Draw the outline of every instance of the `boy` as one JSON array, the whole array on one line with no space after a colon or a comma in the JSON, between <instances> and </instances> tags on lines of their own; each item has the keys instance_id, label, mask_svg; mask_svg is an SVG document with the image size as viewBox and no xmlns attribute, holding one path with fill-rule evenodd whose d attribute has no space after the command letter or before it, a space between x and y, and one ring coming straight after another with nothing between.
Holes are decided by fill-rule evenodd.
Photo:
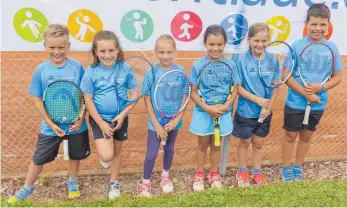
<instances>
[{"instance_id":1,"label":"boy","mask_svg":"<svg viewBox=\"0 0 347 208\"><path fill-rule=\"evenodd\" d=\"M323 114L327 101L327 91L338 85L341 81L342 77L342 64L338 50L335 44L325 39L325 34L327 33L330 20L330 10L325 4L313 4L307 11L305 26L307 30L307 36L299 40L294 42L292 47L298 59L304 48L311 43L323 43L329 46L333 50L335 57L335 66L331 78L323 85L319 83L310 83L304 86L299 76L297 67L287 82L288 88L288 93L285 104L284 115L284 123L283 127L285 131L284 138L282 142L282 180L285 182L298 181L302 181L302 167L305 157L308 152L312 136ZM310 114L308 125L302 125L303 121L307 102L313 103ZM294 146L295 139L299 134L299 140L294 164L291 168L290 162Z\"/></svg>"},{"instance_id":2,"label":"boy","mask_svg":"<svg viewBox=\"0 0 347 208\"><path fill-rule=\"evenodd\" d=\"M67 183L70 198L80 197L80 193L77 180L77 176L80 160L87 158L90 154L90 150L87 126L83 115L82 119L72 126L66 125L56 125L49 117L45 111L42 100L44 91L51 82L62 79L67 80L79 85L84 71L83 66L78 62L67 58L66 55L70 48L69 37L69 32L66 26L57 24L52 24L45 29L44 34L44 45L45 49L50 59L42 63L35 69L29 90L32 99L36 107L43 119L41 123L41 132L38 137L36 149L26 177L25 184L16 194L9 199L9 203L13 204L28 197L33 193L34 187L34 183L41 172L44 164L48 163L54 160L58 153L60 143L65 135L66 130L69 129L70 134L67 136L69 144L69 179Z\"/></svg>"}]
</instances>

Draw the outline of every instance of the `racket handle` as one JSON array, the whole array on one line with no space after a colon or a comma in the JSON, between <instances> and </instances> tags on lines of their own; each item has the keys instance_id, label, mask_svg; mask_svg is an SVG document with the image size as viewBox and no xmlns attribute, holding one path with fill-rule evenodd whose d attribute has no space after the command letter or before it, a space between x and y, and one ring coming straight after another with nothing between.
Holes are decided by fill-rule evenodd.
<instances>
[{"instance_id":1,"label":"racket handle","mask_svg":"<svg viewBox=\"0 0 347 208\"><path fill-rule=\"evenodd\" d=\"M166 140L162 140L161 143L161 145L165 146L166 144Z\"/></svg>"},{"instance_id":2,"label":"racket handle","mask_svg":"<svg viewBox=\"0 0 347 208\"><path fill-rule=\"evenodd\" d=\"M111 122L110 125L111 128L115 128L117 124L117 122Z\"/></svg>"},{"instance_id":3,"label":"racket handle","mask_svg":"<svg viewBox=\"0 0 347 208\"><path fill-rule=\"evenodd\" d=\"M69 140L65 139L63 141L63 150L64 154L63 159L65 160L69 160L70 159L69 156L69 152L68 141Z\"/></svg>"},{"instance_id":4,"label":"racket handle","mask_svg":"<svg viewBox=\"0 0 347 208\"><path fill-rule=\"evenodd\" d=\"M311 104L309 103L307 103L307 104L304 117L303 123L304 125L308 125L310 112L311 108Z\"/></svg>"},{"instance_id":5,"label":"racket handle","mask_svg":"<svg viewBox=\"0 0 347 208\"><path fill-rule=\"evenodd\" d=\"M214 144L217 148L218 147L221 145L220 140L220 130L217 126L217 128L215 128L215 132L213 133L215 133L215 137Z\"/></svg>"},{"instance_id":6,"label":"racket handle","mask_svg":"<svg viewBox=\"0 0 347 208\"><path fill-rule=\"evenodd\" d=\"M258 123L263 123L264 119L260 117L259 116ZM260 115L267 110L263 108L262 109Z\"/></svg>"}]
</instances>

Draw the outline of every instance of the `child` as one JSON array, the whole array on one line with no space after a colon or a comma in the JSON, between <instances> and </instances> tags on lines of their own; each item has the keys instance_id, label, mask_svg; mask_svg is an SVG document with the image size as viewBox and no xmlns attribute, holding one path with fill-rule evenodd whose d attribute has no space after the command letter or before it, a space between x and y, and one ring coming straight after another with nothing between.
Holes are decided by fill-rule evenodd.
<instances>
[{"instance_id":1,"label":"child","mask_svg":"<svg viewBox=\"0 0 347 208\"><path fill-rule=\"evenodd\" d=\"M239 97L237 110L234 117L234 126L232 135L239 139L238 150L238 166L237 176L238 186L249 186L249 177L247 169L247 154L250 143L252 145L253 151L252 155L253 159L253 172L252 177L257 185L267 184L267 182L261 171L262 153L262 147L266 137L269 133L272 114L271 111L279 89L274 89L271 95L271 100L264 98L268 90L261 79L258 70L258 65L260 57L265 50L270 40L270 31L268 26L263 23L255 23L249 28L248 37L249 49L237 62L237 67L243 84L238 86ZM264 119L263 123L258 122L259 117ZM262 108L267 109L261 114Z\"/></svg>"},{"instance_id":2,"label":"child","mask_svg":"<svg viewBox=\"0 0 347 208\"><path fill-rule=\"evenodd\" d=\"M147 151L144 163L144 169L143 182L139 187L140 196L151 197L151 187L150 180L159 149L161 140L166 139L166 145L162 148L164 149L163 168L160 185L164 193L168 193L173 191L174 187L169 175L169 171L172 165L174 150L174 146L179 129L182 127L182 113L180 114L174 119L164 126L163 125L164 123L162 118L154 106L154 94L155 84L153 84L149 92L145 97L146 108L149 116L148 123L148 132ZM170 70L179 70L185 73L184 69L175 63L176 51L176 43L172 36L168 35L162 35L156 41L154 50L159 61L160 62L154 65L155 77L154 83L157 83L161 76Z\"/></svg>"},{"instance_id":3,"label":"child","mask_svg":"<svg viewBox=\"0 0 347 208\"><path fill-rule=\"evenodd\" d=\"M284 138L282 144L282 178L284 182L298 181L302 181L302 167L305 157L308 152L311 141L311 138L321 118L326 107L328 90L329 90L336 86L341 82L342 76L342 69L343 67L337 47L334 43L325 39L325 34L327 33L330 20L330 10L325 4L313 4L307 11L305 26L307 30L307 36L294 42L292 47L298 59L304 48L311 43L323 43L328 45L333 50L335 58L335 66L331 78L323 85L319 83L311 83L308 85L304 86L299 76L297 68L294 69L292 76L287 80L288 89L288 93L285 104L284 115L284 123L283 127L285 131ZM308 125L302 125L303 121L307 102L308 101L312 104ZM290 163L294 147L294 142L299 134L299 142L297 148L295 161L293 167Z\"/></svg>"},{"instance_id":4,"label":"child","mask_svg":"<svg viewBox=\"0 0 347 208\"><path fill-rule=\"evenodd\" d=\"M122 101L117 95L115 85L116 80L117 84L125 89L130 89L132 84L130 81L134 76L132 70L120 62L124 61L124 54L122 50L118 39L114 33L110 31L101 31L94 36L91 52L94 60L92 65L86 71L81 82L81 88L84 93L86 104L89 114L89 120L95 142L96 148L101 160L107 162L111 162L111 174L109 184L110 188L109 193L109 199L120 197L120 186L118 179L120 168L122 143L127 139L128 119L128 113L134 105L128 106L118 114L118 109L124 109L124 102L117 102ZM113 128L109 127L111 122L115 122L118 124ZM120 70L121 63L122 67L120 72L116 74L116 70Z\"/></svg>"},{"instance_id":5,"label":"child","mask_svg":"<svg viewBox=\"0 0 347 208\"><path fill-rule=\"evenodd\" d=\"M234 62L223 56L223 52L226 45L226 32L220 25L211 25L206 30L204 34L204 45L207 51L207 55L196 61L193 65L190 77L192 85L192 92L191 97L196 104L193 113L192 121L190 127L190 131L197 135L198 135L197 158L197 167L193 187L194 191L201 191L205 189L204 184L205 175L204 172L204 165L208 147L210 147L210 157L211 169L208 178L212 188L220 189L222 187L221 180L218 172L218 168L220 159L220 147L214 146L214 122L213 118L220 117L220 135L223 136L229 135L232 131L233 126L232 121L231 108L230 108L237 93L236 87L235 86L231 97L224 105L208 105L203 102L197 92L197 76L203 65L210 61L225 61L234 71L234 86L238 85L240 82L237 70ZM216 87L224 88L224 86L218 86L219 83L216 83Z\"/></svg>"},{"instance_id":6,"label":"child","mask_svg":"<svg viewBox=\"0 0 347 208\"><path fill-rule=\"evenodd\" d=\"M41 172L43 168L44 164L51 162L57 157L61 138L65 136L65 132L69 129L69 135L67 135L69 146L69 179L67 183L69 194L69 198L79 197L80 193L77 180L77 176L80 160L87 158L90 154L90 150L89 143L87 126L83 115L77 123L70 127L67 124L63 125L56 125L48 116L44 108L42 99L44 91L51 82L58 80L67 80L79 85L84 71L83 66L78 62L67 58L66 55L70 48L69 37L69 32L66 26L58 24L52 24L45 29L44 34L44 45L45 49L50 59L42 63L36 68L30 85L29 92L34 103L41 115L43 119L41 123L41 132L38 137L36 149L26 177L25 184L23 188L10 198L9 203L13 203L26 198L32 194L34 189L34 183Z\"/></svg>"}]
</instances>

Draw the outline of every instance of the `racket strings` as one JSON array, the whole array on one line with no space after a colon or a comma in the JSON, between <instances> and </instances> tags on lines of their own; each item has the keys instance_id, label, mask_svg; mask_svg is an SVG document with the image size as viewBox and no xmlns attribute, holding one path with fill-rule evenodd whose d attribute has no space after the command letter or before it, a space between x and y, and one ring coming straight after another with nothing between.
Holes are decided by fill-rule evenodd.
<instances>
[{"instance_id":1,"label":"racket strings","mask_svg":"<svg viewBox=\"0 0 347 208\"><path fill-rule=\"evenodd\" d=\"M81 114L84 109L83 107L84 103L83 93L77 88L74 84L67 82L58 81L53 83L46 89L44 97L44 102L47 113L54 122L61 123L70 123L77 119Z\"/></svg>"},{"instance_id":2,"label":"racket strings","mask_svg":"<svg viewBox=\"0 0 347 208\"><path fill-rule=\"evenodd\" d=\"M328 47L320 44L313 44L303 51L303 53L300 58L299 65L299 71L302 78L305 82L316 83L321 83L325 81L330 75L333 67L333 55Z\"/></svg>"},{"instance_id":3,"label":"racket strings","mask_svg":"<svg viewBox=\"0 0 347 208\"><path fill-rule=\"evenodd\" d=\"M186 76L179 72L172 72L165 75L161 78L160 82L157 83L155 95L154 99L155 99L156 106L161 112L163 114L167 116L173 116L184 109L186 105L189 98L190 89L189 80Z\"/></svg>"},{"instance_id":4,"label":"racket strings","mask_svg":"<svg viewBox=\"0 0 347 208\"><path fill-rule=\"evenodd\" d=\"M259 72L261 77L265 84L269 87L276 87L280 85L286 81L291 75L295 62L294 55L293 55L291 50L286 46L281 50L279 54L274 54L270 51L274 51L274 47L270 45L271 46L268 46L265 53L263 53L259 63Z\"/></svg>"},{"instance_id":5,"label":"racket strings","mask_svg":"<svg viewBox=\"0 0 347 208\"><path fill-rule=\"evenodd\" d=\"M232 72L230 68L226 64L218 62L214 62L205 66L201 71L199 77L198 87L201 94L203 98L208 105L214 105L217 103L225 103L228 98L230 94L230 90L233 85L233 81Z\"/></svg>"},{"instance_id":6,"label":"racket strings","mask_svg":"<svg viewBox=\"0 0 347 208\"><path fill-rule=\"evenodd\" d=\"M124 100L133 101L135 101L142 97L145 93L147 93L151 86L153 78L153 74L152 73L148 73L148 77L147 75L146 77L147 71L152 70L152 65L147 61L142 58L138 57L137 57L126 59L124 64L121 68L122 71L126 68L130 68L133 73L132 74L128 73L126 78L125 78L128 83L128 85L127 86L123 85L118 85L116 91L117 89L118 96Z\"/></svg>"}]
</instances>

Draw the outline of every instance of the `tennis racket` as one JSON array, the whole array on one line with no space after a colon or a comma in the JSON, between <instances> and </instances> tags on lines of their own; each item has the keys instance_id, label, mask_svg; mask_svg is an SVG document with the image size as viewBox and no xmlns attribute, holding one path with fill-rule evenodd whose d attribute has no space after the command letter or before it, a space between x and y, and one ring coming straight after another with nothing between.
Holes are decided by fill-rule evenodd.
<instances>
[{"instance_id":1,"label":"tennis racket","mask_svg":"<svg viewBox=\"0 0 347 208\"><path fill-rule=\"evenodd\" d=\"M272 95L272 91L277 88L288 80L291 75L296 64L296 60L294 52L290 46L286 42L278 41L274 41L269 44L266 49L261 55L258 66L259 75L265 87L265 98L269 99ZM263 118L259 117L258 122L263 124ZM261 115L267 109L262 108ZM275 54L278 50L279 48L279 53Z\"/></svg>"},{"instance_id":2,"label":"tennis racket","mask_svg":"<svg viewBox=\"0 0 347 208\"><path fill-rule=\"evenodd\" d=\"M209 105L223 104L229 100L231 96L233 89L234 81L233 76L233 72L231 68L228 64L223 61L212 61L207 63L203 66L199 72L197 82L197 88L198 94L203 102ZM220 146L220 135L219 122L219 118L214 118L214 122L215 126L214 127L215 141L214 146Z\"/></svg>"},{"instance_id":3,"label":"tennis racket","mask_svg":"<svg viewBox=\"0 0 347 208\"><path fill-rule=\"evenodd\" d=\"M59 80L53 82L48 85L44 92L43 99L43 103L47 114L54 123L58 124L68 124L71 126L78 122L82 116L85 110L85 103L83 93L80 89L75 83L63 80ZM66 136L69 134L69 130L66 130L65 135L63 141L64 160L69 160L68 141Z\"/></svg>"},{"instance_id":4,"label":"tennis racket","mask_svg":"<svg viewBox=\"0 0 347 208\"><path fill-rule=\"evenodd\" d=\"M329 46L323 43L312 43L307 46L303 50L300 55L298 66L299 75L304 85L311 83L318 83L323 84L329 80L334 69L335 59L333 51ZM304 125L308 124L311 107L311 103L307 102L303 123Z\"/></svg>"},{"instance_id":5,"label":"tennis racket","mask_svg":"<svg viewBox=\"0 0 347 208\"><path fill-rule=\"evenodd\" d=\"M154 81L154 71L153 66L151 62L145 58L140 56L132 56L125 59L115 71L110 75L110 79L114 79L115 92L117 95L118 101L117 99L118 104L117 115L130 105L134 104L144 96L150 89ZM110 127L113 128L117 126L117 122L111 122ZM120 84L124 82L128 85ZM104 138L109 138L108 136Z\"/></svg>"},{"instance_id":6,"label":"tennis racket","mask_svg":"<svg viewBox=\"0 0 347 208\"><path fill-rule=\"evenodd\" d=\"M163 128L168 123L177 117L185 108L188 104L191 92L191 86L188 78L185 73L179 70L170 70L161 76L156 84L154 92L154 103L156 108L163 120ZM160 145L166 145L166 140L162 140Z\"/></svg>"}]
</instances>

